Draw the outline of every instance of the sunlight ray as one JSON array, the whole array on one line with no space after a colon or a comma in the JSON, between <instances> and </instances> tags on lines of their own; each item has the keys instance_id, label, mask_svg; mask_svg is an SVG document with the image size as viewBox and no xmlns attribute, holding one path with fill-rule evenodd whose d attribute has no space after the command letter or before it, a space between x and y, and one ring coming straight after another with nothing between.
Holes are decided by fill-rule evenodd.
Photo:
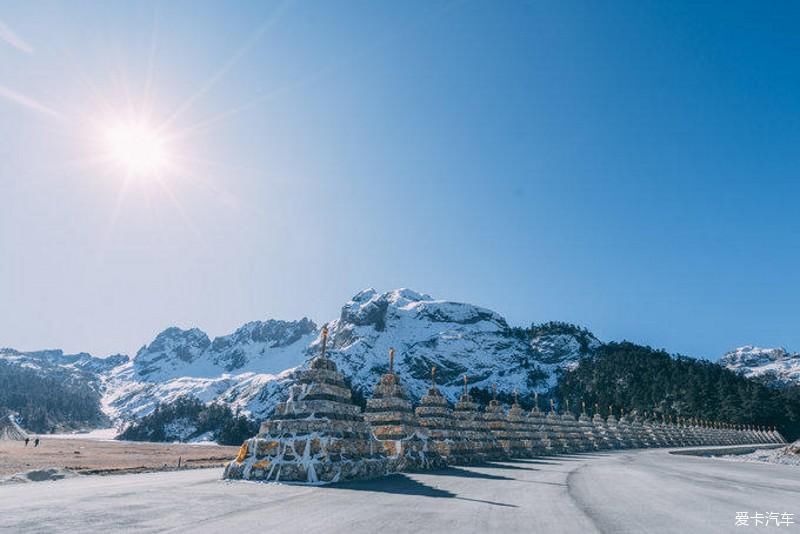
<instances>
[{"instance_id":1,"label":"sunlight ray","mask_svg":"<svg viewBox=\"0 0 800 534\"><path fill-rule=\"evenodd\" d=\"M173 113L164 123L164 128L168 127L181 115L193 106L196 102L216 85L239 61L243 57L255 46L265 33L269 29L279 20L290 4L288 0L281 3L270 16L226 62L220 69L201 85L200 89L188 97Z\"/></svg>"},{"instance_id":2,"label":"sunlight ray","mask_svg":"<svg viewBox=\"0 0 800 534\"><path fill-rule=\"evenodd\" d=\"M156 179L156 183L161 189L177 211L187 228L192 234L197 241L198 244L201 244L203 240L201 233L189 216L184 207L165 180Z\"/></svg>"},{"instance_id":3,"label":"sunlight ray","mask_svg":"<svg viewBox=\"0 0 800 534\"><path fill-rule=\"evenodd\" d=\"M295 92L306 87L312 86L329 76L355 62L367 54L384 48L397 39L404 32L428 20L434 20L442 16L455 7L456 2L450 2L438 8L431 8L427 14L411 21L394 31L387 34L376 40L370 45L363 48L359 53L343 58L335 59L305 77L286 83L271 90L266 90L245 102L221 112L209 118L201 120L175 132L169 139L181 139L201 132L219 123L270 100L277 98L286 93Z\"/></svg>"},{"instance_id":4,"label":"sunlight ray","mask_svg":"<svg viewBox=\"0 0 800 534\"><path fill-rule=\"evenodd\" d=\"M18 105L47 116L61 120L65 120L65 116L60 112L45 105L33 98L13 90L4 86L0 85L0 96Z\"/></svg>"},{"instance_id":5,"label":"sunlight ray","mask_svg":"<svg viewBox=\"0 0 800 534\"><path fill-rule=\"evenodd\" d=\"M3 41L18 50L29 54L33 54L34 50L33 46L23 39L6 24L0 19L0 41Z\"/></svg>"}]
</instances>

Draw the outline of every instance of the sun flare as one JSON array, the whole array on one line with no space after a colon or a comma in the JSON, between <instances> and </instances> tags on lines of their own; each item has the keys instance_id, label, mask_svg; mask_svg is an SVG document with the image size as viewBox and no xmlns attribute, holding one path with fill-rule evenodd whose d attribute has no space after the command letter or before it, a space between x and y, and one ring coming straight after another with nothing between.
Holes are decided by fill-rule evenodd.
<instances>
[{"instance_id":1,"label":"sun flare","mask_svg":"<svg viewBox=\"0 0 800 534\"><path fill-rule=\"evenodd\" d=\"M166 139L160 134L158 130L143 122L118 122L106 128L104 138L108 159L125 170L130 176L139 177L153 176L164 170L169 161L169 154Z\"/></svg>"}]
</instances>

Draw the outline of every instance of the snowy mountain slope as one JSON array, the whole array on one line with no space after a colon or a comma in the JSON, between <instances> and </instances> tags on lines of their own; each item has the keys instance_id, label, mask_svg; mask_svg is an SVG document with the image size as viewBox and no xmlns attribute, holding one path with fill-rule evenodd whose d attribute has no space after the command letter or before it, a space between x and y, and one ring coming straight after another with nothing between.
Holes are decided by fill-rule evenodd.
<instances>
[{"instance_id":1,"label":"snowy mountain slope","mask_svg":"<svg viewBox=\"0 0 800 534\"><path fill-rule=\"evenodd\" d=\"M228 373L256 372L274 374L296 365L302 361L302 353L308 344L316 335L316 325L307 318L292 322L272 320L250 322L239 328L232 334L218 337L211 341L205 333L196 328L185 330L175 327L168 328L159 334L150 345L143 346L132 360L132 374L138 379L153 382L158 382L186 376L212 378Z\"/></svg>"},{"instance_id":2,"label":"snowy mountain slope","mask_svg":"<svg viewBox=\"0 0 800 534\"><path fill-rule=\"evenodd\" d=\"M490 310L467 304L433 299L429 296L405 288L380 294L371 288L357 294L343 307L339 318L329 323L331 354L342 372L352 380L354 387L370 392L378 377L388 366L388 351L391 346L397 350L396 369L412 396L420 397L428 387L431 365L437 366L437 380L449 398L455 399L463 387L462 376L467 373L471 386L488 388L495 382L499 391L511 393L515 388L524 393L535 390L544 391L555 383L555 370L572 364L601 345L593 336L588 344L583 344L570 333L542 333L532 337L524 330L511 328L502 316ZM318 350L318 340L311 345L312 353Z\"/></svg>"},{"instance_id":3,"label":"snowy mountain slope","mask_svg":"<svg viewBox=\"0 0 800 534\"><path fill-rule=\"evenodd\" d=\"M800 353L790 353L782 348L763 348L747 345L724 354L720 360L720 364L734 371L750 378L757 377L764 380L769 384L776 387L780 387L790 384L800 384Z\"/></svg>"},{"instance_id":4,"label":"snowy mountain slope","mask_svg":"<svg viewBox=\"0 0 800 534\"><path fill-rule=\"evenodd\" d=\"M272 408L272 404L262 402L263 397L287 378L287 372L307 359L307 346L317 335L317 326L311 321L305 318L294 322L272 320L249 322L230 335L218 337L211 341L206 334L198 329L184 330L174 327L164 330L149 344L141 348L132 360L116 367L107 376L103 406L105 413L117 420L148 414L158 402L170 402L182 395L193 395L206 402L221 400L258 417L265 415L263 410Z\"/></svg>"},{"instance_id":5,"label":"snowy mountain slope","mask_svg":"<svg viewBox=\"0 0 800 534\"><path fill-rule=\"evenodd\" d=\"M103 358L94 357L87 353L65 354L60 350L48 350L25 352L19 351L9 348L0 348L0 361L16 365L67 381L86 384L96 391L100 391L102 387L103 377L119 366L129 362L128 356L119 354Z\"/></svg>"},{"instance_id":6,"label":"snowy mountain slope","mask_svg":"<svg viewBox=\"0 0 800 534\"><path fill-rule=\"evenodd\" d=\"M129 360L128 356L119 354L103 358L94 357L87 353L69 354L64 354L62 350L47 350L23 352L8 348L0 348L0 358L9 363L14 363L32 369L45 370L58 367L68 370L82 371L94 373L100 373L105 372Z\"/></svg>"},{"instance_id":7,"label":"snowy mountain slope","mask_svg":"<svg viewBox=\"0 0 800 534\"><path fill-rule=\"evenodd\" d=\"M359 292L342 307L339 317L328 323L330 356L356 388L367 395L388 366L388 349L393 346L397 350L396 369L412 397L420 397L428 387L431 365L437 366L437 380L452 401L461 392L463 373L469 376L470 385L488 389L495 382L500 392L510 393L517 388L522 394L547 390L555 384L557 370L573 365L583 356L593 353L601 344L590 332L554 322L527 329L513 328L496 312L469 304L440 300L405 288L382 293L369 289ZM320 350L320 330L311 320L293 321L259 321L247 323L232 334L211 339L199 329L167 328L133 357L116 356L106 360L85 355L66 356L54 350L51 363L90 374L102 392L102 410L114 420L126 420L147 414L160 402L170 402L182 395L191 394L206 402L223 401L257 418L266 417L285 395L296 368L308 362ZM18 358L16 351L7 350L0 358L17 358L16 363L44 366L47 356Z\"/></svg>"},{"instance_id":8,"label":"snowy mountain slope","mask_svg":"<svg viewBox=\"0 0 800 534\"><path fill-rule=\"evenodd\" d=\"M238 409L256 418L263 418L270 412L278 400L271 400L280 396L274 391L284 392L293 369L289 369L277 374L250 373L226 374L213 378L192 377L188 376L158 382L137 380L124 372L111 377L107 383L106 393L102 400L103 411L114 420L127 420L140 417L151 412L158 403L170 403L184 395L192 395L204 402L220 401L229 404L234 411Z\"/></svg>"}]
</instances>

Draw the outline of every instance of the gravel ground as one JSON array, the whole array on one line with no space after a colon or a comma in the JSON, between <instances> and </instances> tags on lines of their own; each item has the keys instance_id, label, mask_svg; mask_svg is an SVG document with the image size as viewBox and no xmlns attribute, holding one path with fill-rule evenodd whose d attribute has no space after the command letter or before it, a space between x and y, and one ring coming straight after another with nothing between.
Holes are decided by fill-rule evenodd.
<instances>
[{"instance_id":1,"label":"gravel ground","mask_svg":"<svg viewBox=\"0 0 800 534\"><path fill-rule=\"evenodd\" d=\"M33 440L26 448L23 441L0 441L0 479L19 473L49 468L65 468L81 474L105 474L155 471L176 468L179 456L183 467L219 467L236 456L239 447L234 447L203 444L175 444L115 441L104 441L95 439L67 438L49 439L46 435L41 437L40 447L33 448Z\"/></svg>"}]
</instances>

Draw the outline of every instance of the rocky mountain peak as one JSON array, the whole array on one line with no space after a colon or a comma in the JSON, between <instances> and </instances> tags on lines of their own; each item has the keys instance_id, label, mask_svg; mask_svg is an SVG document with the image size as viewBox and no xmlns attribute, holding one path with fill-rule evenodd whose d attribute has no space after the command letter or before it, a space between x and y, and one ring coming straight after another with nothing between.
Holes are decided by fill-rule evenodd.
<instances>
[{"instance_id":1,"label":"rocky mountain peak","mask_svg":"<svg viewBox=\"0 0 800 534\"><path fill-rule=\"evenodd\" d=\"M553 323L539 330L511 328L503 317L494 311L470 304L435 299L429 295L404 288L380 293L370 288L359 292L343 306L338 319L328 323L330 356L344 373L352 377L354 387L368 392L376 379L388 366L387 353L390 346L397 350L396 368L412 394L419 396L426 390L431 366L436 365L443 390L455 397L460 390L462 374L468 374L473 384L484 388L496 382L501 391L546 389L551 385L554 368L565 365L593 352L601 344L590 332L564 323ZM309 355L318 351L320 339L316 339L309 348Z\"/></svg>"},{"instance_id":2,"label":"rocky mountain peak","mask_svg":"<svg viewBox=\"0 0 800 534\"><path fill-rule=\"evenodd\" d=\"M174 326L166 329L159 333L153 341L139 350L133 360L134 368L139 375L146 376L157 372L167 367L175 369L197 361L206 349L211 345L211 341L204 332L196 328L185 330Z\"/></svg>"},{"instance_id":3,"label":"rocky mountain peak","mask_svg":"<svg viewBox=\"0 0 800 534\"><path fill-rule=\"evenodd\" d=\"M748 377L756 377L760 378L772 386L779 387L795 383L800 383L800 353L791 353L782 347L766 348L748 345L737 348L723 355L720 360L720 364L736 372Z\"/></svg>"},{"instance_id":4,"label":"rocky mountain peak","mask_svg":"<svg viewBox=\"0 0 800 534\"><path fill-rule=\"evenodd\" d=\"M196 328L185 330L175 327L171 327L158 334L152 343L139 350L133 361L133 370L137 376L150 381L156 381L181 377L196 377L209 378L232 372L270 372L277 373L302 362L304 348L315 334L316 326L312 320L305 318L298 321L267 320L246 323L231 334L220 336L210 340L206 333Z\"/></svg>"}]
</instances>

